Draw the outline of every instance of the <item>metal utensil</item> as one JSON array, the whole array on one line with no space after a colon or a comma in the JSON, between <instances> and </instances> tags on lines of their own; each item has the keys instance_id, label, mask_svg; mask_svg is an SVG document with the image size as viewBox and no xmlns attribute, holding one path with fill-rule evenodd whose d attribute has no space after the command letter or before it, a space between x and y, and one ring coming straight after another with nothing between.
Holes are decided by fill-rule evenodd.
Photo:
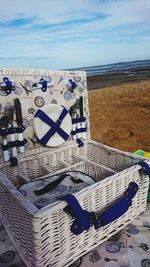
<instances>
[{"instance_id":1,"label":"metal utensil","mask_svg":"<svg viewBox=\"0 0 150 267\"><path fill-rule=\"evenodd\" d=\"M79 139L83 136L81 136L81 132L78 132L79 129L80 131L81 125L79 121L76 123L76 127L77 135L76 133L77 139ZM79 120L80 118L80 114L79 113L81 112L77 111L76 115L76 119Z\"/></svg>"},{"instance_id":2,"label":"metal utensil","mask_svg":"<svg viewBox=\"0 0 150 267\"><path fill-rule=\"evenodd\" d=\"M6 162L10 160L10 157L8 147L7 137L4 133L2 136L3 140L2 138L3 155L4 161ZM0 123L0 127L3 132L5 132L8 126L8 117L4 116L2 118L1 116Z\"/></svg>"},{"instance_id":3,"label":"metal utensil","mask_svg":"<svg viewBox=\"0 0 150 267\"><path fill-rule=\"evenodd\" d=\"M69 110L69 113L72 119L72 139L75 140L77 139L76 132L76 121L75 123L76 115L76 110L79 104L78 98L75 103L73 103L75 104L71 106Z\"/></svg>"},{"instance_id":4,"label":"metal utensil","mask_svg":"<svg viewBox=\"0 0 150 267\"><path fill-rule=\"evenodd\" d=\"M82 95L79 99L79 104L80 114L80 118L83 119L84 118L84 114L83 101L83 97ZM85 141L86 137L86 132L82 132L81 135L81 136ZM81 124L81 128L84 129L85 127L85 121L82 121Z\"/></svg>"},{"instance_id":5,"label":"metal utensil","mask_svg":"<svg viewBox=\"0 0 150 267\"><path fill-rule=\"evenodd\" d=\"M15 100L14 98L15 112L16 116L17 126L21 127L20 128L20 130L23 124L22 113L20 100L17 98ZM22 142L24 141L23 132L23 130L21 130L18 134L18 140ZM24 153L25 149L24 145L20 145L22 146L19 146L19 149L20 153Z\"/></svg>"},{"instance_id":6,"label":"metal utensil","mask_svg":"<svg viewBox=\"0 0 150 267\"><path fill-rule=\"evenodd\" d=\"M10 135L9 133L10 142L11 142L15 144L16 139L15 138L14 128L13 124L14 112L14 105L10 103L10 104L5 106L4 111L6 115L7 113L7 116L9 120L10 128L9 127ZM12 154L13 158L17 158L17 149L15 145L13 145L12 148Z\"/></svg>"}]
</instances>

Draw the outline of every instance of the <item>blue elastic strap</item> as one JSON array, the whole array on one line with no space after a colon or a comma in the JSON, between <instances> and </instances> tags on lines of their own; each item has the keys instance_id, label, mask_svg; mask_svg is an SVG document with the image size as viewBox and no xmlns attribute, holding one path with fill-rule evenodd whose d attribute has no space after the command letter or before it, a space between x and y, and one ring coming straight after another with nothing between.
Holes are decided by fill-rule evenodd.
<instances>
[{"instance_id":1,"label":"blue elastic strap","mask_svg":"<svg viewBox=\"0 0 150 267\"><path fill-rule=\"evenodd\" d=\"M59 117L57 121L55 122L41 110L38 110L35 115L35 117L38 117L47 124L51 127L50 129L40 140L43 144L47 144L47 143L52 136L57 132L65 141L68 139L69 135L61 128L60 127L61 123L64 118L68 113L67 109L63 108L63 110Z\"/></svg>"},{"instance_id":2,"label":"blue elastic strap","mask_svg":"<svg viewBox=\"0 0 150 267\"><path fill-rule=\"evenodd\" d=\"M3 151L7 151L9 147L8 148L8 144L6 145L1 144L1 146Z\"/></svg>"},{"instance_id":3,"label":"blue elastic strap","mask_svg":"<svg viewBox=\"0 0 150 267\"><path fill-rule=\"evenodd\" d=\"M123 215L129 208L132 204L132 200L136 194L138 190L138 186L135 182L131 182L128 187L122 198L121 198L115 203L105 211L99 214L93 212L89 212L82 209L82 208L75 197L74 196L70 194L63 197L63 198L68 204L71 209L73 216L75 219L71 227L71 231L75 234L77 235L81 233L85 230L88 230L93 224L95 229L97 229L110 223L114 221Z\"/></svg>"},{"instance_id":4,"label":"blue elastic strap","mask_svg":"<svg viewBox=\"0 0 150 267\"><path fill-rule=\"evenodd\" d=\"M142 167L146 172L149 177L150 177L150 166L144 161L140 161L138 164L142 166Z\"/></svg>"},{"instance_id":5,"label":"blue elastic strap","mask_svg":"<svg viewBox=\"0 0 150 267\"><path fill-rule=\"evenodd\" d=\"M15 131L17 133L24 133L22 132L26 129L24 128L26 127L23 126L15 128L14 132Z\"/></svg>"},{"instance_id":6,"label":"blue elastic strap","mask_svg":"<svg viewBox=\"0 0 150 267\"><path fill-rule=\"evenodd\" d=\"M8 143L9 147L12 147L10 148L15 147L17 146L17 141L12 141Z\"/></svg>"},{"instance_id":7,"label":"blue elastic strap","mask_svg":"<svg viewBox=\"0 0 150 267\"><path fill-rule=\"evenodd\" d=\"M0 128L0 134L3 138L7 133L7 129L6 128L2 128L1 130Z\"/></svg>"},{"instance_id":8,"label":"blue elastic strap","mask_svg":"<svg viewBox=\"0 0 150 267\"><path fill-rule=\"evenodd\" d=\"M10 127L9 130L9 134L14 134L15 132L14 127Z\"/></svg>"},{"instance_id":9,"label":"blue elastic strap","mask_svg":"<svg viewBox=\"0 0 150 267\"><path fill-rule=\"evenodd\" d=\"M77 133L81 133L86 132L87 128L77 128L74 132L72 129L71 134L74 135Z\"/></svg>"},{"instance_id":10,"label":"blue elastic strap","mask_svg":"<svg viewBox=\"0 0 150 267\"><path fill-rule=\"evenodd\" d=\"M80 117L78 118L73 118L72 120L72 124L80 123L81 122L85 122L86 121L86 117Z\"/></svg>"},{"instance_id":11,"label":"blue elastic strap","mask_svg":"<svg viewBox=\"0 0 150 267\"><path fill-rule=\"evenodd\" d=\"M5 128L0 129L0 136L4 137L5 135L17 133L23 133L23 132L25 129L25 127L23 126L19 127L15 127Z\"/></svg>"}]
</instances>

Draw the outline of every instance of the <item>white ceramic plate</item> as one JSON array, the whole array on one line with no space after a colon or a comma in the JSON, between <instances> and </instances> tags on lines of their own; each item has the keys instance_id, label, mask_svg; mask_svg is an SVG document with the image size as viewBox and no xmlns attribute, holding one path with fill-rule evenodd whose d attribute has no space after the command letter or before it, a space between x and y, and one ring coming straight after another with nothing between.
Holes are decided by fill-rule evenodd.
<instances>
[{"instance_id":1,"label":"white ceramic plate","mask_svg":"<svg viewBox=\"0 0 150 267\"><path fill-rule=\"evenodd\" d=\"M60 115L63 110L63 107L59 105L53 104L49 104L39 109L41 110L45 113L55 122L57 121ZM34 124L34 130L36 135L39 140L48 132L51 127L40 119L41 118L36 117L35 116L33 126ZM68 113L64 118L60 126L60 128L64 130L68 135L70 135L72 127L72 123L70 114ZM49 140L47 144L45 145L52 147L58 146L62 144L62 143L66 141L56 132Z\"/></svg>"}]
</instances>

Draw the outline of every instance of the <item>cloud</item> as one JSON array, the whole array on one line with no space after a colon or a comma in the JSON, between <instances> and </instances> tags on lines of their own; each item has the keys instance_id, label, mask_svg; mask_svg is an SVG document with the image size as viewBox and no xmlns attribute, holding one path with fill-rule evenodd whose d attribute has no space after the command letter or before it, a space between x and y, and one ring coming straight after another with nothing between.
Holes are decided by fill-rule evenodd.
<instances>
[{"instance_id":1,"label":"cloud","mask_svg":"<svg viewBox=\"0 0 150 267\"><path fill-rule=\"evenodd\" d=\"M6 23L12 21L16 19L30 19L34 17L35 19L34 24L52 24L63 23L72 20L89 19L96 15L109 15L110 19L108 19L107 23L112 22L116 24L140 22L145 22L150 21L150 15L149 17L150 7L150 0L104 0L106 1L101 0L97 1L98 0L76 0L78 1L70 0L58 0L52 1L42 0L44 1L38 0L34 1L28 0L1 0L0 5L0 22Z\"/></svg>"},{"instance_id":2,"label":"cloud","mask_svg":"<svg viewBox=\"0 0 150 267\"><path fill-rule=\"evenodd\" d=\"M91 6L91 1L87 0L80 0L76 1L72 0L58 0L52 1L42 0L44 1L38 0L34 1L26 0L1 0L0 17L1 22L6 22L19 18L29 18L36 17L36 23L59 23L78 18L79 19L84 17L85 18L91 18L92 15L95 14L97 6L99 6L99 4L94 0L92 5ZM5 11L7 7L7 12L5 12Z\"/></svg>"},{"instance_id":3,"label":"cloud","mask_svg":"<svg viewBox=\"0 0 150 267\"><path fill-rule=\"evenodd\" d=\"M38 0L34 1L28 0L0 0L0 56L13 57L48 57L54 65L62 66L78 65L87 65L100 64L106 62L113 61L125 58L123 51L127 51L126 58L139 58L146 57L150 57L150 53L148 48L148 44L150 45L150 0L92 0L54 0ZM137 49L133 49L136 45ZM44 58L45 64L47 62Z\"/></svg>"}]
</instances>

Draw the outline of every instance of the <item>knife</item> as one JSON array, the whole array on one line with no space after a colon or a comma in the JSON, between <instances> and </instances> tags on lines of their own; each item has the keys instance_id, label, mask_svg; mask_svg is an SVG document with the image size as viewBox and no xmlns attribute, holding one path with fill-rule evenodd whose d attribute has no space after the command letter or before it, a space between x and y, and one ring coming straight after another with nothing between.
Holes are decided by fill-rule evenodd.
<instances>
[{"instance_id":1,"label":"knife","mask_svg":"<svg viewBox=\"0 0 150 267\"><path fill-rule=\"evenodd\" d=\"M8 136L11 144L13 144L11 151L12 153L12 158L17 158L17 150L15 142L16 140L14 129L13 121L14 119L14 105L11 103L9 103L5 105L4 109L4 113L6 117L8 117L9 124L7 125L9 125L8 130L9 130L9 134Z\"/></svg>"},{"instance_id":2,"label":"knife","mask_svg":"<svg viewBox=\"0 0 150 267\"><path fill-rule=\"evenodd\" d=\"M19 126L21 128L23 124L22 116L22 112L20 100L17 98L15 99L14 100L15 110L16 116L17 126ZM18 140L22 142L24 141L23 132L24 131L20 131L18 134ZM20 153L24 153L25 149L24 144L22 145L20 145L19 148Z\"/></svg>"},{"instance_id":3,"label":"knife","mask_svg":"<svg viewBox=\"0 0 150 267\"><path fill-rule=\"evenodd\" d=\"M80 118L84 118L84 112L83 101L83 97L82 95L79 99L79 104L80 114ZM86 137L86 131L81 133L81 136L85 141ZM84 129L85 127L85 121L82 121L81 124L81 128Z\"/></svg>"},{"instance_id":4,"label":"knife","mask_svg":"<svg viewBox=\"0 0 150 267\"><path fill-rule=\"evenodd\" d=\"M75 140L77 139L76 130L76 121L75 123L76 115L76 110L79 103L78 104L78 99L77 99L74 105L70 107L69 112L70 115L72 119L72 139Z\"/></svg>"},{"instance_id":5,"label":"knife","mask_svg":"<svg viewBox=\"0 0 150 267\"><path fill-rule=\"evenodd\" d=\"M10 159L10 157L8 147L7 137L6 134L3 134L2 136L3 140L2 138L2 143L3 155L4 161L9 161ZM4 116L2 118L1 116L0 123L1 130L5 132L8 126L8 117Z\"/></svg>"}]
</instances>

